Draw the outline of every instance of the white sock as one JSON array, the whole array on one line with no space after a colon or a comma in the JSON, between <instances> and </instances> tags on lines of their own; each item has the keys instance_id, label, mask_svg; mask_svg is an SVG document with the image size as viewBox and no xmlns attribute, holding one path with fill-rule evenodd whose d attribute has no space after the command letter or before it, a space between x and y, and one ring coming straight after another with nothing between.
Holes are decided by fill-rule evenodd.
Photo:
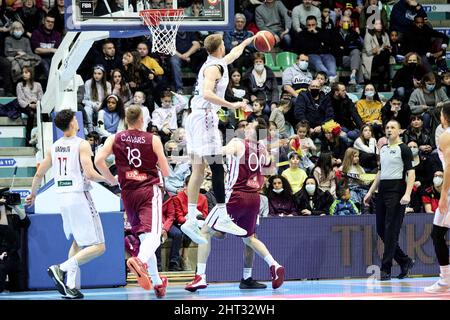
<instances>
[{"instance_id":1,"label":"white sock","mask_svg":"<svg viewBox=\"0 0 450 320\"><path fill-rule=\"evenodd\" d=\"M274 259L270 254L265 257L264 256L264 260L268 265L269 267L273 265L278 266L279 266L278 262L274 260Z\"/></svg>"},{"instance_id":2,"label":"white sock","mask_svg":"<svg viewBox=\"0 0 450 320\"><path fill-rule=\"evenodd\" d=\"M78 266L77 269L75 281L75 288L77 289L81 289L81 270Z\"/></svg>"},{"instance_id":3,"label":"white sock","mask_svg":"<svg viewBox=\"0 0 450 320\"><path fill-rule=\"evenodd\" d=\"M228 213L227 212L226 207L224 203L217 203L216 206L218 210L219 208L218 213L219 217L223 217L227 216Z\"/></svg>"},{"instance_id":4,"label":"white sock","mask_svg":"<svg viewBox=\"0 0 450 320\"><path fill-rule=\"evenodd\" d=\"M196 274L199 275L203 275L201 276L205 275L206 271L206 263L197 263L197 270Z\"/></svg>"},{"instance_id":5,"label":"white sock","mask_svg":"<svg viewBox=\"0 0 450 320\"><path fill-rule=\"evenodd\" d=\"M243 268L243 279L245 280L251 277L252 277L252 268Z\"/></svg>"},{"instance_id":6,"label":"white sock","mask_svg":"<svg viewBox=\"0 0 450 320\"><path fill-rule=\"evenodd\" d=\"M450 265L445 265L447 266L440 266L440 272L441 278L440 282L444 282L446 285L450 285Z\"/></svg>"},{"instance_id":7,"label":"white sock","mask_svg":"<svg viewBox=\"0 0 450 320\"><path fill-rule=\"evenodd\" d=\"M78 267L76 268L71 269L67 272L66 283L67 287L71 289L78 287L77 286L77 278L79 269Z\"/></svg>"},{"instance_id":8,"label":"white sock","mask_svg":"<svg viewBox=\"0 0 450 320\"><path fill-rule=\"evenodd\" d=\"M154 255L157 249L160 245L160 241L159 236L155 233L146 233L139 235L140 241L141 239L141 245L140 243L138 258L144 263L150 260L152 255Z\"/></svg>"},{"instance_id":9,"label":"white sock","mask_svg":"<svg viewBox=\"0 0 450 320\"><path fill-rule=\"evenodd\" d=\"M157 266L157 259L155 254L153 254L147 262L148 268L148 272L153 284L153 286L160 285L162 284L162 281L160 277L159 276Z\"/></svg>"},{"instance_id":10,"label":"white sock","mask_svg":"<svg viewBox=\"0 0 450 320\"><path fill-rule=\"evenodd\" d=\"M71 258L70 258L61 264L60 265L60 269L65 272L70 271L68 270L74 269L78 267L78 263L74 256Z\"/></svg>"},{"instance_id":11,"label":"white sock","mask_svg":"<svg viewBox=\"0 0 450 320\"><path fill-rule=\"evenodd\" d=\"M196 211L197 209L197 204L195 203L188 203L188 210L187 219L189 220L194 219L195 221L197 213Z\"/></svg>"}]
</instances>

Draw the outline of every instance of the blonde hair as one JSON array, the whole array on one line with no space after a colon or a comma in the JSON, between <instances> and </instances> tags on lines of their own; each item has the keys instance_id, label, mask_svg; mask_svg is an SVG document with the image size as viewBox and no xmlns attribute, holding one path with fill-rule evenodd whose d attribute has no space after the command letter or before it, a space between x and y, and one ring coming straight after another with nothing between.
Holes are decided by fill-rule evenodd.
<instances>
[{"instance_id":1,"label":"blonde hair","mask_svg":"<svg viewBox=\"0 0 450 320\"><path fill-rule=\"evenodd\" d=\"M15 21L11 24L10 31L11 36L13 33L13 31L17 30L21 30L23 32L25 31L23 26L19 21Z\"/></svg>"},{"instance_id":2,"label":"blonde hair","mask_svg":"<svg viewBox=\"0 0 450 320\"><path fill-rule=\"evenodd\" d=\"M221 45L223 40L223 36L220 34L214 34L207 36L204 41L204 46L207 51L209 54L213 54L220 46Z\"/></svg>"},{"instance_id":3,"label":"blonde hair","mask_svg":"<svg viewBox=\"0 0 450 320\"><path fill-rule=\"evenodd\" d=\"M125 114L126 122L127 124L132 126L132 125L136 124L140 117L141 117L142 113L141 107L137 105L130 105L126 110Z\"/></svg>"},{"instance_id":4,"label":"blonde hair","mask_svg":"<svg viewBox=\"0 0 450 320\"><path fill-rule=\"evenodd\" d=\"M358 150L354 148L348 148L345 153L343 160L342 171L345 174L349 172L352 166L354 166L360 174L366 173L362 167L359 163L354 165L353 160L355 154L359 154L359 150Z\"/></svg>"}]
</instances>

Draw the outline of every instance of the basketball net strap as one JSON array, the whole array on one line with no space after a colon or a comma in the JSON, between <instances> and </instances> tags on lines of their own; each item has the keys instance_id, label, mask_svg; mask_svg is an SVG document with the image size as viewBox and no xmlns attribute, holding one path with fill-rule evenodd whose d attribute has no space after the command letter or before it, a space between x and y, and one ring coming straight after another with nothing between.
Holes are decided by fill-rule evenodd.
<instances>
[{"instance_id":1,"label":"basketball net strap","mask_svg":"<svg viewBox=\"0 0 450 320\"><path fill-rule=\"evenodd\" d=\"M142 10L138 13L142 19L144 24L149 28L152 39L152 52L156 52L172 56L176 51L176 35L181 22L184 18L184 9L149 9L147 10Z\"/></svg>"}]
</instances>

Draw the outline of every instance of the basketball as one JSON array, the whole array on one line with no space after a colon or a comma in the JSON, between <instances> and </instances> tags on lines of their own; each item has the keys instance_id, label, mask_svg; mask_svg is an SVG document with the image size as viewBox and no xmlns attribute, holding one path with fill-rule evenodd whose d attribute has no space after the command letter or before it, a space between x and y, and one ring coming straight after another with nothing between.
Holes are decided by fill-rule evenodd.
<instances>
[{"instance_id":1,"label":"basketball","mask_svg":"<svg viewBox=\"0 0 450 320\"><path fill-rule=\"evenodd\" d=\"M274 36L271 32L267 31L259 31L254 39L254 45L257 50L263 52L268 52L272 50L276 43L275 37Z\"/></svg>"}]
</instances>

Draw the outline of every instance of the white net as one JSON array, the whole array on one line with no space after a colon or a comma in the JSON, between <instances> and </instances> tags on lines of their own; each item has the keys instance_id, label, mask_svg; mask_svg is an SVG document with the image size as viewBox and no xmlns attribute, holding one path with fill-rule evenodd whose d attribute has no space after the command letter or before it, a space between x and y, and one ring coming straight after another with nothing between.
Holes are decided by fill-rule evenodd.
<instances>
[{"instance_id":1,"label":"white net","mask_svg":"<svg viewBox=\"0 0 450 320\"><path fill-rule=\"evenodd\" d=\"M152 40L152 52L157 52L168 55L174 55L176 50L176 35L181 22L184 18L184 9L173 9L161 10L151 9L149 10L143 10L139 12L139 14L151 32Z\"/></svg>"}]
</instances>

